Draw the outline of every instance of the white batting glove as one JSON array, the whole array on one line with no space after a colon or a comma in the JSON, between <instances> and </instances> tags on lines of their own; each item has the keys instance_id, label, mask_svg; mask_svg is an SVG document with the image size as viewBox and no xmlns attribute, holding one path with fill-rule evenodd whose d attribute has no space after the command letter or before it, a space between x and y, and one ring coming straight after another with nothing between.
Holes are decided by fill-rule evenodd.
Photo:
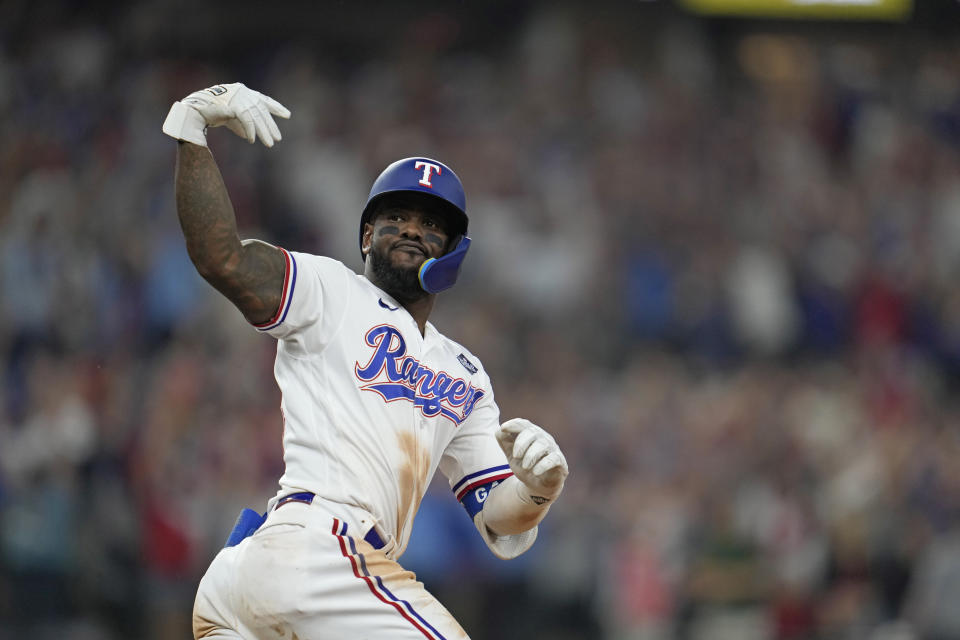
<instances>
[{"instance_id":1,"label":"white batting glove","mask_svg":"<svg viewBox=\"0 0 960 640\"><path fill-rule=\"evenodd\" d=\"M281 134L273 118L277 116L286 119L290 117L290 111L277 101L240 83L217 85L192 93L184 99L173 104L163 125L163 132L174 138L207 147L205 131L207 127L225 126L234 133L252 143L259 137L262 143L268 147L281 140Z\"/></svg>"},{"instance_id":2,"label":"white batting glove","mask_svg":"<svg viewBox=\"0 0 960 640\"><path fill-rule=\"evenodd\" d=\"M550 502L558 496L563 488L565 479L569 473L566 459L552 436L540 427L525 419L515 418L502 424L495 434L498 442L505 455L514 474L525 487L527 495L521 495L522 500L540 505Z\"/></svg>"}]
</instances>

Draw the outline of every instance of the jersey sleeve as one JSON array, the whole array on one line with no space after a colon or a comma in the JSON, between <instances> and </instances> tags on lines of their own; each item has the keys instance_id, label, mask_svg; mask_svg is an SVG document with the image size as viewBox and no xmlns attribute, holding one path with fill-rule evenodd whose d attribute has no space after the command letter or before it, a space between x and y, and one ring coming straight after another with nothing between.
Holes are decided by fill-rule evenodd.
<instances>
[{"instance_id":1,"label":"jersey sleeve","mask_svg":"<svg viewBox=\"0 0 960 640\"><path fill-rule=\"evenodd\" d=\"M494 434L499 425L499 410L494 400L488 378L481 390L482 396L474 405L470 415L461 423L453 439L445 449L440 462L440 470L445 475L456 498L464 506L471 519L480 511L490 489L498 483L513 474Z\"/></svg>"},{"instance_id":2,"label":"jersey sleeve","mask_svg":"<svg viewBox=\"0 0 960 640\"><path fill-rule=\"evenodd\" d=\"M305 353L322 349L335 332L345 312L349 290L349 280L353 273L338 261L325 257L290 251L281 248L286 262L286 268L281 301L276 313L271 319L263 323L253 325L257 330L299 347Z\"/></svg>"}]
</instances>

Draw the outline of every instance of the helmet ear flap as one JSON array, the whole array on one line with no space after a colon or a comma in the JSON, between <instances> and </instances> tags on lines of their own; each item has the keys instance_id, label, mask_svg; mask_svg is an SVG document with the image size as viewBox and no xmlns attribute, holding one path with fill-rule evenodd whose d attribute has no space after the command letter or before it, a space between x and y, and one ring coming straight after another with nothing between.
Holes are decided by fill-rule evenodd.
<instances>
[{"instance_id":1,"label":"helmet ear flap","mask_svg":"<svg viewBox=\"0 0 960 640\"><path fill-rule=\"evenodd\" d=\"M462 264L472 240L466 236L459 236L453 249L440 258L434 258L424 261L420 268L418 275L421 287L425 291L432 294L438 293L451 287L455 284Z\"/></svg>"},{"instance_id":2,"label":"helmet ear flap","mask_svg":"<svg viewBox=\"0 0 960 640\"><path fill-rule=\"evenodd\" d=\"M448 241L447 246L444 252L444 255L448 255L454 251L458 248L465 235L461 234L455 234L457 235L452 235ZM468 246L469 244L469 238L468 240Z\"/></svg>"}]
</instances>

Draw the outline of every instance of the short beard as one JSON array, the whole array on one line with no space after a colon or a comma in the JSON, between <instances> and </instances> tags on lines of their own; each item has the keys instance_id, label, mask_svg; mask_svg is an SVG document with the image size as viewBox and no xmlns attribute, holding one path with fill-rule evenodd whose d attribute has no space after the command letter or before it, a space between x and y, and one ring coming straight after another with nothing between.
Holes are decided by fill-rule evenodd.
<instances>
[{"instance_id":1,"label":"short beard","mask_svg":"<svg viewBox=\"0 0 960 640\"><path fill-rule=\"evenodd\" d=\"M375 279L373 283L400 302L405 304L417 301L429 295L421 287L419 279L419 268L401 269L393 266L388 255L373 248L369 254L372 273Z\"/></svg>"}]
</instances>

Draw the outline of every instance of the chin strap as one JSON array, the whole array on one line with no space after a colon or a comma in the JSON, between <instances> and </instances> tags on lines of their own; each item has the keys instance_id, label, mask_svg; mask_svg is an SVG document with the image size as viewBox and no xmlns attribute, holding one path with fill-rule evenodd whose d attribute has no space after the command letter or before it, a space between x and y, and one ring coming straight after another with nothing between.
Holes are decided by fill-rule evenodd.
<instances>
[{"instance_id":1,"label":"chin strap","mask_svg":"<svg viewBox=\"0 0 960 640\"><path fill-rule=\"evenodd\" d=\"M454 250L439 258L431 258L423 262L419 270L419 282L424 291L433 294L451 288L455 284L462 263L470 246L471 240L468 236L462 236Z\"/></svg>"}]
</instances>

